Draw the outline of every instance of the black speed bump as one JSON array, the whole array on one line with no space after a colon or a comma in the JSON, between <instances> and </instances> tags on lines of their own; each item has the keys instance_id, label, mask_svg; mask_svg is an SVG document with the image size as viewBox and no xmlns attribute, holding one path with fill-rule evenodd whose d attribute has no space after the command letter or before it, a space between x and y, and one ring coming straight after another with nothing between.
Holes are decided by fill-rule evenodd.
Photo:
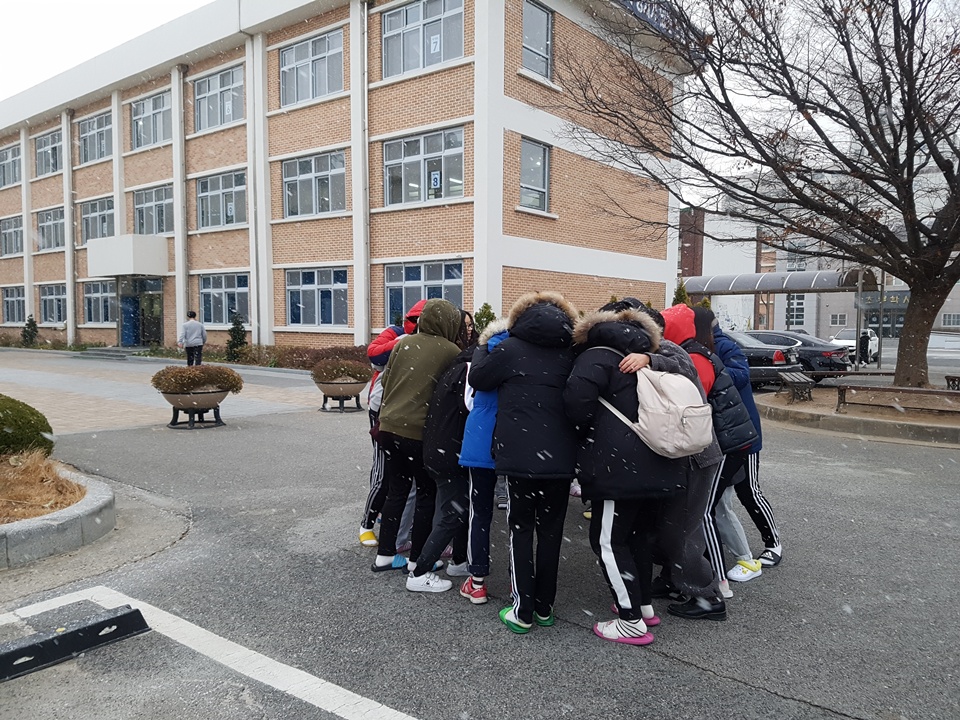
<instances>
[{"instance_id":1,"label":"black speed bump","mask_svg":"<svg viewBox=\"0 0 960 720\"><path fill-rule=\"evenodd\" d=\"M34 671L54 665L77 656L89 650L140 634L150 630L140 611L132 608L127 604L117 608L103 612L49 631L41 632L16 640L0 644L0 682L22 676Z\"/></svg>"}]
</instances>

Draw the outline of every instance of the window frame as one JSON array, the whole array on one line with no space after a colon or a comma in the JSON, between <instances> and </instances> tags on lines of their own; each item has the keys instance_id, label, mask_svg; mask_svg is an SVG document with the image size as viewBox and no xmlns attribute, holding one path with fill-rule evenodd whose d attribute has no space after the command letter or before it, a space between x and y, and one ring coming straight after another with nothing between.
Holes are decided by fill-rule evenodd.
<instances>
[{"instance_id":1,"label":"window frame","mask_svg":"<svg viewBox=\"0 0 960 720\"><path fill-rule=\"evenodd\" d=\"M384 207L408 204L426 203L465 197L464 127L455 127L384 141L382 145L384 168ZM413 176L408 174L408 165L417 164L417 176L419 195L417 199L407 198L407 190L412 184ZM400 199L394 201L391 183L391 170L399 167ZM453 189L456 178L448 169L459 155L459 193L447 193L447 188ZM430 166L439 159L440 163L439 187L432 187L432 178L428 181L429 174L437 171ZM425 151L427 140L433 140L440 135L440 151ZM459 137L459 145L448 148L448 138ZM416 153L407 154L408 145L411 149L415 142L418 149ZM399 155L391 158L391 147L399 148ZM430 197L430 192L441 191L438 196Z\"/></svg>"},{"instance_id":2,"label":"window frame","mask_svg":"<svg viewBox=\"0 0 960 720\"><path fill-rule=\"evenodd\" d=\"M50 325L65 323L67 318L67 296L65 283L54 283L52 284L44 284L39 286L41 324Z\"/></svg>"},{"instance_id":3,"label":"window frame","mask_svg":"<svg viewBox=\"0 0 960 720\"><path fill-rule=\"evenodd\" d=\"M249 323L249 281L250 273L238 273L204 274L199 276L198 283L200 298L200 308L201 320L204 324L225 326L232 324L232 314L240 312L241 296L246 306L245 313L241 313L245 325ZM220 297L221 318L212 318L217 296ZM234 296L235 304L232 311L228 302L230 294ZM233 282L232 288L228 286L227 278L232 278ZM206 301L206 297L210 298L209 307ZM216 283L219 277L219 287L215 287ZM243 285L239 282L242 277ZM206 283L210 287L203 287Z\"/></svg>"},{"instance_id":4,"label":"window frame","mask_svg":"<svg viewBox=\"0 0 960 720\"><path fill-rule=\"evenodd\" d=\"M941 327L960 327L960 313L942 313L941 322Z\"/></svg>"},{"instance_id":5,"label":"window frame","mask_svg":"<svg viewBox=\"0 0 960 720\"><path fill-rule=\"evenodd\" d=\"M103 280L83 282L83 310L84 324L103 324L116 323L118 314L117 284L115 280Z\"/></svg>"},{"instance_id":6,"label":"window frame","mask_svg":"<svg viewBox=\"0 0 960 720\"><path fill-rule=\"evenodd\" d=\"M81 245L86 245L89 240L115 236L115 230L114 203L112 195L101 198L88 200L80 203L81 219ZM95 234L88 232L95 227L98 232ZM96 208L91 207L96 204Z\"/></svg>"},{"instance_id":7,"label":"window frame","mask_svg":"<svg viewBox=\"0 0 960 720\"><path fill-rule=\"evenodd\" d=\"M524 0L523 15L521 31L521 66L527 70L548 80L553 81L553 46L554 12L535 0ZM545 30L546 38L546 55L539 49L527 44L526 39L527 35L525 31L528 17L528 7L540 12L546 17L546 26ZM543 72L527 63L527 52L543 60L546 66L546 73Z\"/></svg>"},{"instance_id":8,"label":"window frame","mask_svg":"<svg viewBox=\"0 0 960 720\"><path fill-rule=\"evenodd\" d=\"M342 267L309 267L289 269L285 270L286 314L287 325L293 327L349 327L349 276L348 267ZM324 297L326 293L330 317L329 322L324 322L323 317ZM304 321L303 314L308 307L312 309L315 322ZM304 293L313 295L312 306L304 302ZM306 274L313 274L313 282L305 284L303 279ZM321 278L326 272L330 279L324 283ZM291 283L292 275L297 275L297 283ZM342 274L343 282L338 282L337 277ZM298 313L293 312L295 308L299 309Z\"/></svg>"},{"instance_id":9,"label":"window frame","mask_svg":"<svg viewBox=\"0 0 960 720\"><path fill-rule=\"evenodd\" d=\"M62 132L59 128L34 139L36 174L37 178L55 174L61 172L63 168L63 153Z\"/></svg>"},{"instance_id":10,"label":"window frame","mask_svg":"<svg viewBox=\"0 0 960 720\"><path fill-rule=\"evenodd\" d=\"M520 197L519 206L544 212L549 212L550 202L549 192L550 180L550 164L551 146L527 138L521 137L520 164ZM527 157L524 147L525 145L539 148L542 152L542 167L540 172L543 183L543 187L524 182L525 169L524 164ZM524 191L535 194L542 200L542 206L525 203Z\"/></svg>"},{"instance_id":11,"label":"window frame","mask_svg":"<svg viewBox=\"0 0 960 720\"><path fill-rule=\"evenodd\" d=\"M24 324L26 321L26 303L25 305L26 294L24 286L12 286L2 288L2 319L3 324ZM14 317L11 319L11 309Z\"/></svg>"},{"instance_id":12,"label":"window frame","mask_svg":"<svg viewBox=\"0 0 960 720\"><path fill-rule=\"evenodd\" d=\"M0 149L0 188L2 188L19 184L22 180L23 175L20 148L19 143Z\"/></svg>"},{"instance_id":13,"label":"window frame","mask_svg":"<svg viewBox=\"0 0 960 720\"><path fill-rule=\"evenodd\" d=\"M338 93L344 91L344 35L342 27L338 29L309 38L280 49L278 56L280 88L280 107L290 107ZM330 60L338 57L339 69L338 85L331 88ZM323 80L325 89L321 92L318 86L318 64L324 62ZM305 92L300 95L301 68L306 68ZM292 77L293 98L288 97L287 77ZM325 40L326 49L321 52L315 52L315 44ZM300 48L305 48L305 54L298 60L297 55ZM338 45L331 48L331 39L336 39Z\"/></svg>"},{"instance_id":14,"label":"window frame","mask_svg":"<svg viewBox=\"0 0 960 720\"><path fill-rule=\"evenodd\" d=\"M207 176L196 179L197 213L197 228L202 230L243 225L247 223L246 170L241 170ZM229 194L233 200L233 211L232 220L228 220L227 211L229 206L226 199ZM213 207L211 203L215 198L217 206L216 210L219 215L220 222L213 222ZM242 201L239 206L242 210L242 218L237 215L237 199L238 191L242 196ZM231 184L229 188L225 188L223 182L229 176ZM219 186L215 189L210 189L210 185L215 181ZM242 177L242 185L237 184L237 177ZM207 216L205 223L204 218L205 211ZM203 189L205 182L208 189Z\"/></svg>"},{"instance_id":15,"label":"window frame","mask_svg":"<svg viewBox=\"0 0 960 720\"><path fill-rule=\"evenodd\" d=\"M63 206L37 212L37 251L54 250L65 247L65 210Z\"/></svg>"},{"instance_id":16,"label":"window frame","mask_svg":"<svg viewBox=\"0 0 960 720\"><path fill-rule=\"evenodd\" d=\"M15 256L24 254L24 239L22 215L16 215L0 219L0 257Z\"/></svg>"},{"instance_id":17,"label":"window frame","mask_svg":"<svg viewBox=\"0 0 960 720\"><path fill-rule=\"evenodd\" d=\"M847 313L831 313L830 316L830 327L846 327L847 323Z\"/></svg>"},{"instance_id":18,"label":"window frame","mask_svg":"<svg viewBox=\"0 0 960 720\"><path fill-rule=\"evenodd\" d=\"M465 49L464 14L464 0L415 0L400 7L383 12L381 16L381 31L382 79L387 79L401 76L464 57ZM455 38L446 39L446 21L450 20L450 26L459 15L459 52L455 54L452 48L448 54L445 46ZM440 57L427 63L424 43L424 27L439 23L440 33L431 37L431 55L438 53ZM392 57L388 46L395 38L399 38L399 70L389 68ZM404 42L407 36L411 36L411 45L416 44L416 66L407 67L408 49ZM427 17L428 10L438 4L441 9L439 14L433 14ZM433 49L432 37L438 37L437 50ZM395 18L400 18L399 22L390 27Z\"/></svg>"},{"instance_id":19,"label":"window frame","mask_svg":"<svg viewBox=\"0 0 960 720\"><path fill-rule=\"evenodd\" d=\"M245 108L244 102L245 88L244 66L241 64L191 80L194 91L194 132L202 132L243 120ZM216 120L209 123L211 103L216 109ZM223 85L222 81L227 73L231 74L230 84ZM230 120L224 118L226 107L230 107ZM225 104L226 98L230 100L229 104ZM217 87L213 88L214 81ZM204 90L199 89L205 86Z\"/></svg>"},{"instance_id":20,"label":"window frame","mask_svg":"<svg viewBox=\"0 0 960 720\"><path fill-rule=\"evenodd\" d=\"M108 111L78 121L78 136L79 154L78 158L80 166L98 161L113 156L113 134L112 113Z\"/></svg>"},{"instance_id":21,"label":"window frame","mask_svg":"<svg viewBox=\"0 0 960 720\"><path fill-rule=\"evenodd\" d=\"M131 144L133 151L159 145L172 139L172 95L169 89L150 96L131 102ZM155 107L157 100L162 101L162 108ZM149 126L149 136L144 130Z\"/></svg>"},{"instance_id":22,"label":"window frame","mask_svg":"<svg viewBox=\"0 0 960 720\"><path fill-rule=\"evenodd\" d=\"M282 163L281 168L285 218L320 216L346 210L345 151L335 151L326 153L287 160ZM330 207L326 210L320 210L321 193L320 188L322 179L327 179L327 200ZM310 197L310 212L300 212L303 205L304 183L309 183ZM339 182L341 191L338 200L342 200L342 207L334 207L334 181ZM309 171L301 173L306 162L311 164ZM295 211L291 212L292 200L295 196L296 202ZM327 170L317 170L325 162ZM338 167L334 168L334 160L338 160Z\"/></svg>"},{"instance_id":23,"label":"window frame","mask_svg":"<svg viewBox=\"0 0 960 720\"><path fill-rule=\"evenodd\" d=\"M400 324L402 324L403 314L414 304L420 300L437 297L436 290L440 290L439 297L451 301L458 307L462 307L464 283L464 264L462 260L438 260L409 263L391 263L384 266L384 309L386 325L395 324L396 317L391 317L391 303L398 299L396 293L400 292L399 301L402 305L400 312ZM447 290L448 287L458 287L459 302L454 302ZM430 278L428 268L436 268L440 266L439 278ZM390 273L399 268L401 280L390 280ZM419 268L419 279L409 278L411 271ZM412 292L417 287L419 292ZM448 278L448 273L454 276Z\"/></svg>"},{"instance_id":24,"label":"window frame","mask_svg":"<svg viewBox=\"0 0 960 720\"><path fill-rule=\"evenodd\" d=\"M785 321L787 325L791 327L805 325L805 293L789 293L786 295L785 316Z\"/></svg>"},{"instance_id":25,"label":"window frame","mask_svg":"<svg viewBox=\"0 0 960 720\"><path fill-rule=\"evenodd\" d=\"M174 233L173 184L169 184L134 191L134 234L141 235L161 235ZM157 201L157 192L163 192L166 196ZM158 227L158 217L163 221L163 228ZM152 231L147 228L148 220L152 227ZM150 199L146 198L149 193Z\"/></svg>"}]
</instances>

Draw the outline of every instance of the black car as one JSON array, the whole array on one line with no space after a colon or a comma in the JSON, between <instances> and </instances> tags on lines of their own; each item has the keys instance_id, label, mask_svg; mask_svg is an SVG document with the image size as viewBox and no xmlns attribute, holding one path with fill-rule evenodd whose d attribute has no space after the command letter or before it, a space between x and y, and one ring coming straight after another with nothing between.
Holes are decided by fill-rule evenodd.
<instances>
[{"instance_id":1,"label":"black car","mask_svg":"<svg viewBox=\"0 0 960 720\"><path fill-rule=\"evenodd\" d=\"M764 384L777 381L780 372L798 372L802 370L794 349L788 344L782 347L775 347L743 333L735 331L723 331L726 335L736 342L747 359L750 369L750 380L753 387L758 388Z\"/></svg>"},{"instance_id":2,"label":"black car","mask_svg":"<svg viewBox=\"0 0 960 720\"><path fill-rule=\"evenodd\" d=\"M745 333L767 344L775 346L790 346L795 349L800 363L805 371L832 372L844 372L850 370L850 363L848 357L848 349L842 345L831 343L803 333L786 331L752 330Z\"/></svg>"}]
</instances>

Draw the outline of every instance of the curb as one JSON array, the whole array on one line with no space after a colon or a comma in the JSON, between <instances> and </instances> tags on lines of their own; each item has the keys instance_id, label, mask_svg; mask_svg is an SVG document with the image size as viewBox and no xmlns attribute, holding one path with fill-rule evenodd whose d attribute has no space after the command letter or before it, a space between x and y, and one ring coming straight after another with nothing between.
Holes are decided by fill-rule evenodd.
<instances>
[{"instance_id":1,"label":"curb","mask_svg":"<svg viewBox=\"0 0 960 720\"><path fill-rule=\"evenodd\" d=\"M837 414L823 414L788 408L773 406L757 402L762 418L813 429L831 432L839 432L876 438L960 447L960 427L926 425L871 418L853 417Z\"/></svg>"},{"instance_id":2,"label":"curb","mask_svg":"<svg viewBox=\"0 0 960 720\"><path fill-rule=\"evenodd\" d=\"M106 484L89 476L63 469L62 476L85 487L87 491L83 499L71 506L42 517L22 520L0 526L0 569L17 567L51 556L67 553L93 543L114 529L116 522L114 491Z\"/></svg>"}]
</instances>

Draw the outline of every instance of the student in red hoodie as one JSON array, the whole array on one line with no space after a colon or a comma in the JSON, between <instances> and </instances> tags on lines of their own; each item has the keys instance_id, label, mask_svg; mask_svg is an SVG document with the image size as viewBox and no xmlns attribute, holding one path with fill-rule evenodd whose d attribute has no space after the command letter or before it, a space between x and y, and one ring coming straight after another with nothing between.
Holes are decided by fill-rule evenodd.
<instances>
[{"instance_id":1,"label":"student in red hoodie","mask_svg":"<svg viewBox=\"0 0 960 720\"><path fill-rule=\"evenodd\" d=\"M393 325L387 327L368 346L368 357L375 371L371 381L368 397L368 410L371 429L378 423L383 390L381 375L398 340L405 334L412 334L416 331L419 318L426 300L422 300L411 307L405 317L403 326ZM360 527L359 538L362 545L372 547L378 545L378 541L374 531L376 520L382 509L387 496L388 489L384 475L385 459L384 450L376 438L372 438L373 450L373 460L370 475L370 488L364 509Z\"/></svg>"}]
</instances>

